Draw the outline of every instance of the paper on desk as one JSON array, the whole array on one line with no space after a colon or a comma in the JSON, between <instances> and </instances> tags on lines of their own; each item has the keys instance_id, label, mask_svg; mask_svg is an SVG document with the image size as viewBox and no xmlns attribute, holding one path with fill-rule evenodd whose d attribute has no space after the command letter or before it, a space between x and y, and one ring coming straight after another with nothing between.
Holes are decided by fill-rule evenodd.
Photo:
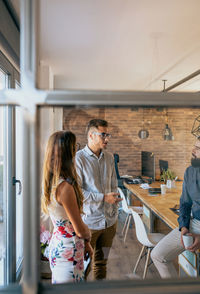
<instances>
[{"instance_id":1,"label":"paper on desk","mask_svg":"<svg viewBox=\"0 0 200 294\"><path fill-rule=\"evenodd\" d=\"M149 189L150 187L148 183L144 183L139 186L144 189Z\"/></svg>"}]
</instances>

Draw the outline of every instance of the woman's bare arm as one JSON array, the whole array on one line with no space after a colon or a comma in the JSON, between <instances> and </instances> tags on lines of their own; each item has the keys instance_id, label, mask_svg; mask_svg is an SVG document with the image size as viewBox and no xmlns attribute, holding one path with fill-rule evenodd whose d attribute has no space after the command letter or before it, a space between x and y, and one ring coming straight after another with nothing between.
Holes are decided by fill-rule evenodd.
<instances>
[{"instance_id":1,"label":"woman's bare arm","mask_svg":"<svg viewBox=\"0 0 200 294\"><path fill-rule=\"evenodd\" d=\"M62 182L57 189L57 194L56 192L57 200L64 208L68 217L74 228L75 232L78 237L90 240L91 236L90 230L89 229L84 223L82 220L78 206L75 192L73 186L66 182Z\"/></svg>"}]
</instances>

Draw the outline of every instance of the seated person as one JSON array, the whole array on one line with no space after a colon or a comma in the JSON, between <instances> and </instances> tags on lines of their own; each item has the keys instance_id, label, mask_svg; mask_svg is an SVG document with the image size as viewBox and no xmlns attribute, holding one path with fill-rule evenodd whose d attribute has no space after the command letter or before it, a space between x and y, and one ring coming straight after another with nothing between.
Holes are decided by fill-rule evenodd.
<instances>
[{"instance_id":1,"label":"seated person","mask_svg":"<svg viewBox=\"0 0 200 294\"><path fill-rule=\"evenodd\" d=\"M187 168L184 175L184 179L181 198L180 199L180 212L178 220L179 224L179 228L177 228L172 231L161 240L154 248L151 253L151 257L162 278L169 278L176 277L177 273L175 268L173 264L173 260L180 254L185 250L183 243L182 235L189 234L193 236L193 244L186 249L194 253L198 249L200 249L200 139L197 139L196 143L192 150L192 155L191 166ZM192 212L193 218L191 218L191 210Z\"/></svg>"}]
</instances>

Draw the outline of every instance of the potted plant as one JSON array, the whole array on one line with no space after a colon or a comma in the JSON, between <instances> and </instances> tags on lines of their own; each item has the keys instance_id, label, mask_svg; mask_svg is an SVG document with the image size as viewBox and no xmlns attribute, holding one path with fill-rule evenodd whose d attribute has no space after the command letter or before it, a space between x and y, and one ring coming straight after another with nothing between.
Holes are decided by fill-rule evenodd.
<instances>
[{"instance_id":1,"label":"potted plant","mask_svg":"<svg viewBox=\"0 0 200 294\"><path fill-rule=\"evenodd\" d=\"M161 180L163 180L167 187L167 188L171 188L175 187L175 177L176 177L174 172L169 169L165 170L162 171Z\"/></svg>"},{"instance_id":2,"label":"potted plant","mask_svg":"<svg viewBox=\"0 0 200 294\"><path fill-rule=\"evenodd\" d=\"M52 235L51 234L48 230L46 230L44 226L41 226L40 239L41 257L41 274L42 278L51 278L51 272L49 264L49 245L51 238Z\"/></svg>"}]
</instances>

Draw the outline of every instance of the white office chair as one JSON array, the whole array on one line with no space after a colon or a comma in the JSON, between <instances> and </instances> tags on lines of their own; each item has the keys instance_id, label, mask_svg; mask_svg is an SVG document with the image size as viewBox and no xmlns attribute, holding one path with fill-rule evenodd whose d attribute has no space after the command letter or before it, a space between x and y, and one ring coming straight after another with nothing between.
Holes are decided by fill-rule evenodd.
<instances>
[{"instance_id":1,"label":"white office chair","mask_svg":"<svg viewBox=\"0 0 200 294\"><path fill-rule=\"evenodd\" d=\"M123 199L122 202L122 208L123 210L127 215L122 231L122 237L125 231L124 239L124 243L125 243L129 227L132 215L132 210L136 211L138 214L142 215L143 213L143 207L137 206L128 206L127 203L125 196L122 190L118 186L118 192L120 193L120 197Z\"/></svg>"},{"instance_id":2,"label":"white office chair","mask_svg":"<svg viewBox=\"0 0 200 294\"><path fill-rule=\"evenodd\" d=\"M146 276L147 270L149 264L150 254L151 251L160 240L165 236L164 234L156 233L151 233L147 234L144 224L141 218L138 213L132 210L132 215L134 219L135 225L136 235L138 240L143 246L135 265L133 272L135 274L139 264L140 260L146 255L146 260L143 275L143 280ZM143 252L146 251L145 253Z\"/></svg>"}]
</instances>

